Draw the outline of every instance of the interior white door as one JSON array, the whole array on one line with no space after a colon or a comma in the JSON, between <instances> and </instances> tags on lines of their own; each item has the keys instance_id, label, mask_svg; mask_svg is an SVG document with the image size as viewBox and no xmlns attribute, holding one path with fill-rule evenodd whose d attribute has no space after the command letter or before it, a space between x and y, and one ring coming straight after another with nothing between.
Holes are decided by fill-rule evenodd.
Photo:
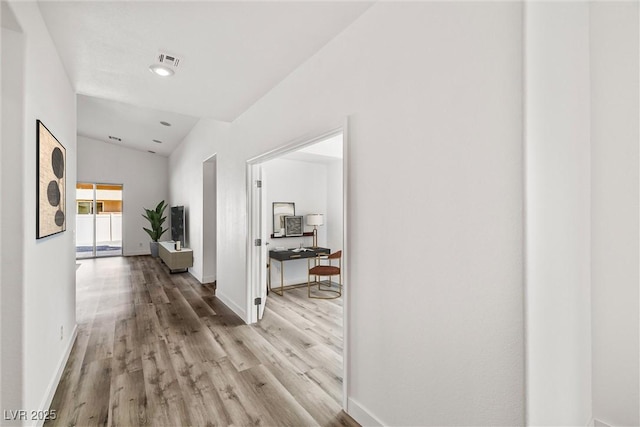
<instances>
[{"instance_id":1,"label":"interior white door","mask_svg":"<svg viewBox=\"0 0 640 427\"><path fill-rule=\"evenodd\" d=\"M266 224L265 199L264 194L262 168L260 164L254 164L250 166L251 192L250 206L251 218L251 230L252 246L249 271L251 276L253 298L252 317L255 321L259 321L263 317L267 296L267 257Z\"/></svg>"},{"instance_id":2,"label":"interior white door","mask_svg":"<svg viewBox=\"0 0 640 427\"><path fill-rule=\"evenodd\" d=\"M261 184L258 192L259 194L259 224L259 231L262 244L259 248L260 248L258 260L259 270L259 276L260 296L262 303L259 307L258 316L258 320L262 319L266 305L267 293L267 274L269 274L268 267L268 247L269 243L267 237L267 218L268 216L266 198L266 178L260 166L259 168L259 179Z\"/></svg>"}]
</instances>

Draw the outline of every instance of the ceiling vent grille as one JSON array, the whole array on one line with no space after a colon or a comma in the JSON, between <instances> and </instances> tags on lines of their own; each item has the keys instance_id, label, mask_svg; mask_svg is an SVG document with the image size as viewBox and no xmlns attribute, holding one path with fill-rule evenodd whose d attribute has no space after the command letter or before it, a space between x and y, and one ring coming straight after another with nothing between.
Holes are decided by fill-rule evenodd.
<instances>
[{"instance_id":1,"label":"ceiling vent grille","mask_svg":"<svg viewBox=\"0 0 640 427\"><path fill-rule=\"evenodd\" d=\"M158 56L158 62L166 66L173 68L177 68L180 62L180 58L176 56L161 52Z\"/></svg>"}]
</instances>

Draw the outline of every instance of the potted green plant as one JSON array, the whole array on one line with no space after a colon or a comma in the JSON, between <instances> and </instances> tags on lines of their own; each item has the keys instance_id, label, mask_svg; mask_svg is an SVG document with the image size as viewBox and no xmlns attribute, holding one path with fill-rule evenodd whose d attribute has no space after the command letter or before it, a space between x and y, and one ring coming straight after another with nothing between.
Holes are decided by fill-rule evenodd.
<instances>
[{"instance_id":1,"label":"potted green plant","mask_svg":"<svg viewBox=\"0 0 640 427\"><path fill-rule=\"evenodd\" d=\"M152 240L150 243L150 249L152 257L158 257L158 241L162 235L166 230L162 226L166 219L166 216L163 216L165 210L167 206L164 200L157 205L155 209L148 209L144 208L146 214L141 215L150 222L151 229L143 228L149 235Z\"/></svg>"}]
</instances>

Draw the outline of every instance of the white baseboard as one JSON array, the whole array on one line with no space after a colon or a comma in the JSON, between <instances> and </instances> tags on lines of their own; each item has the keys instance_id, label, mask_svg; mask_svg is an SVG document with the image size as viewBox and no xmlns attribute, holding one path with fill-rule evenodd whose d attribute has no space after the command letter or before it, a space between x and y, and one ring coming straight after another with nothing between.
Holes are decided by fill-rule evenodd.
<instances>
[{"instance_id":1,"label":"white baseboard","mask_svg":"<svg viewBox=\"0 0 640 427\"><path fill-rule=\"evenodd\" d=\"M368 409L364 407L356 401L351 398L346 399L348 403L347 412L349 416L350 416L362 426L367 427L373 426L378 427L384 426L385 424L375 417Z\"/></svg>"},{"instance_id":2,"label":"white baseboard","mask_svg":"<svg viewBox=\"0 0 640 427\"><path fill-rule=\"evenodd\" d=\"M222 302L236 314L246 323L247 321L246 315L246 311L239 306L230 299L223 294L216 290L216 297Z\"/></svg>"},{"instance_id":3,"label":"white baseboard","mask_svg":"<svg viewBox=\"0 0 640 427\"><path fill-rule=\"evenodd\" d=\"M216 276L204 276L202 282L200 283L212 283L216 281Z\"/></svg>"},{"instance_id":4,"label":"white baseboard","mask_svg":"<svg viewBox=\"0 0 640 427\"><path fill-rule=\"evenodd\" d=\"M57 388L69 358L72 349L77 337L78 331L78 327L77 324L75 325L66 349L59 363L57 372L48 386L47 391L39 409L41 411L48 411L50 407ZM45 420L38 420L35 425L39 427L43 426Z\"/></svg>"},{"instance_id":5,"label":"white baseboard","mask_svg":"<svg viewBox=\"0 0 640 427\"><path fill-rule=\"evenodd\" d=\"M201 277L195 273L194 269L191 267L187 269L187 272L200 283L204 283L201 279Z\"/></svg>"},{"instance_id":6,"label":"white baseboard","mask_svg":"<svg viewBox=\"0 0 640 427\"><path fill-rule=\"evenodd\" d=\"M123 251L123 256L135 256L146 255L150 255L150 251L148 250L141 250L137 251L127 251L125 254Z\"/></svg>"}]
</instances>

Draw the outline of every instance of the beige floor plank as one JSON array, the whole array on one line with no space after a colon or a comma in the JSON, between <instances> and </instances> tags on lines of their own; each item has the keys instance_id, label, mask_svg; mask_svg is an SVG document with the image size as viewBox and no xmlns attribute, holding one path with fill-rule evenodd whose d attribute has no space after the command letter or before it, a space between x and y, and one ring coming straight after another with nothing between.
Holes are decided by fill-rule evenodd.
<instances>
[{"instance_id":1,"label":"beige floor plank","mask_svg":"<svg viewBox=\"0 0 640 427\"><path fill-rule=\"evenodd\" d=\"M164 339L164 332L162 327L160 324L156 311L156 306L153 304L142 304L137 306L136 307L136 318L135 316L136 329L135 342L140 343L149 343Z\"/></svg>"},{"instance_id":2,"label":"beige floor plank","mask_svg":"<svg viewBox=\"0 0 640 427\"><path fill-rule=\"evenodd\" d=\"M299 306L292 308L295 305L289 301L278 298L273 298L273 301L269 300L271 309L277 309L277 313L285 320L296 327L303 334L313 338L317 342L322 343L333 349L338 354L342 354L342 338L338 334L342 332L336 325L330 324L319 318L307 315L309 310L303 309Z\"/></svg>"},{"instance_id":3,"label":"beige floor plank","mask_svg":"<svg viewBox=\"0 0 640 427\"><path fill-rule=\"evenodd\" d=\"M335 299L322 300L322 304L318 304L316 299L310 299L307 297L306 288L303 289L298 289L285 293L283 300L287 303L288 308L295 311L303 317L316 324L321 324L326 325L327 329L334 330L337 337L342 337L342 327L343 315L342 306L331 303L336 300L341 301L341 298Z\"/></svg>"},{"instance_id":4,"label":"beige floor plank","mask_svg":"<svg viewBox=\"0 0 640 427\"><path fill-rule=\"evenodd\" d=\"M260 363L256 356L248 349L241 339L234 335L234 331L235 327L220 327L211 322L207 317L202 320L208 327L214 339L225 352L229 360L237 371L239 371L256 366Z\"/></svg>"},{"instance_id":5,"label":"beige floor plank","mask_svg":"<svg viewBox=\"0 0 640 427\"><path fill-rule=\"evenodd\" d=\"M331 374L342 379L343 370L342 355L337 353L331 348L324 345L317 345L319 346L314 346L307 349L307 353L317 359L323 361L322 367Z\"/></svg>"},{"instance_id":6,"label":"beige floor plank","mask_svg":"<svg viewBox=\"0 0 640 427\"><path fill-rule=\"evenodd\" d=\"M235 369L232 363L228 359L224 359L220 361L207 364L207 371L223 402L224 406L232 421L232 424L240 426L274 426L278 425L278 421L272 418L270 414L266 412L263 405L255 401L253 394L246 387L239 374Z\"/></svg>"},{"instance_id":7,"label":"beige floor plank","mask_svg":"<svg viewBox=\"0 0 640 427\"><path fill-rule=\"evenodd\" d=\"M202 317L215 316L216 314L214 310L206 303L202 299L201 295L199 295L190 287L186 289L181 289L182 294L193 310L198 317Z\"/></svg>"},{"instance_id":8,"label":"beige floor plank","mask_svg":"<svg viewBox=\"0 0 640 427\"><path fill-rule=\"evenodd\" d=\"M209 360L202 362L197 355L191 352L192 346L180 343L170 346L171 358L176 371L178 380L189 411L189 415L194 425L206 425L223 426L230 425L232 420L208 373L208 366Z\"/></svg>"},{"instance_id":9,"label":"beige floor plank","mask_svg":"<svg viewBox=\"0 0 640 427\"><path fill-rule=\"evenodd\" d=\"M111 389L109 413L109 425L114 427L121 426L151 425L147 417L147 401L144 377L141 369L134 371L126 371L120 374L111 376Z\"/></svg>"},{"instance_id":10,"label":"beige floor plank","mask_svg":"<svg viewBox=\"0 0 640 427\"><path fill-rule=\"evenodd\" d=\"M245 342L250 343L250 347L259 357L262 363L273 375L290 393L303 408L321 425L330 425L334 420L336 415L341 409L339 404L330 399L323 398L325 391L315 382L298 369L269 342L252 328L245 328L242 333L245 337Z\"/></svg>"},{"instance_id":11,"label":"beige floor plank","mask_svg":"<svg viewBox=\"0 0 640 427\"><path fill-rule=\"evenodd\" d=\"M278 315L275 311L267 309L264 317L262 321L254 325L256 332L260 334L284 355L286 356L291 363L303 372L310 370L316 367L322 366L323 362L313 355L306 352L307 349L320 344L319 342L304 333Z\"/></svg>"},{"instance_id":12,"label":"beige floor plank","mask_svg":"<svg viewBox=\"0 0 640 427\"><path fill-rule=\"evenodd\" d=\"M142 345L142 362L147 401L147 413L150 425L157 426L176 426L192 424L191 419L180 388L170 357L166 342L162 340Z\"/></svg>"},{"instance_id":13,"label":"beige floor plank","mask_svg":"<svg viewBox=\"0 0 640 427\"><path fill-rule=\"evenodd\" d=\"M117 321L115 328L112 374L115 376L127 373L138 371L142 369L142 364L141 360L140 349L135 340L136 336L136 328L135 319L122 319Z\"/></svg>"},{"instance_id":14,"label":"beige floor plank","mask_svg":"<svg viewBox=\"0 0 640 427\"><path fill-rule=\"evenodd\" d=\"M227 353L215 339L211 330L207 328L203 328L202 330L184 337L181 341L181 343L194 358L195 361L199 363L203 363L220 360L227 357Z\"/></svg>"},{"instance_id":15,"label":"beige floor plank","mask_svg":"<svg viewBox=\"0 0 640 427\"><path fill-rule=\"evenodd\" d=\"M275 377L264 365L259 365L239 373L242 382L249 395L250 395L254 405L265 409L280 426L307 426L316 424L317 422L299 403L294 397Z\"/></svg>"},{"instance_id":16,"label":"beige floor plank","mask_svg":"<svg viewBox=\"0 0 640 427\"><path fill-rule=\"evenodd\" d=\"M86 375L81 376L80 387L77 398L78 411L76 425L81 426L108 426L108 421L110 394L111 372L111 359L100 359L87 364L84 367Z\"/></svg>"},{"instance_id":17,"label":"beige floor plank","mask_svg":"<svg viewBox=\"0 0 640 427\"><path fill-rule=\"evenodd\" d=\"M314 368L305 374L315 382L337 402L341 402L342 396L341 390L342 388L342 378L330 372L324 367Z\"/></svg>"},{"instance_id":18,"label":"beige floor plank","mask_svg":"<svg viewBox=\"0 0 640 427\"><path fill-rule=\"evenodd\" d=\"M159 281L156 275L150 275L150 277L145 276L147 279L147 288L152 303L157 304L166 304L170 302L165 292L165 288L157 282Z\"/></svg>"},{"instance_id":19,"label":"beige floor plank","mask_svg":"<svg viewBox=\"0 0 640 427\"><path fill-rule=\"evenodd\" d=\"M94 361L113 357L114 343L115 322L112 319L102 315L101 318L96 318L94 321L94 326L92 327L86 353L84 357L84 363L90 363Z\"/></svg>"}]
</instances>

